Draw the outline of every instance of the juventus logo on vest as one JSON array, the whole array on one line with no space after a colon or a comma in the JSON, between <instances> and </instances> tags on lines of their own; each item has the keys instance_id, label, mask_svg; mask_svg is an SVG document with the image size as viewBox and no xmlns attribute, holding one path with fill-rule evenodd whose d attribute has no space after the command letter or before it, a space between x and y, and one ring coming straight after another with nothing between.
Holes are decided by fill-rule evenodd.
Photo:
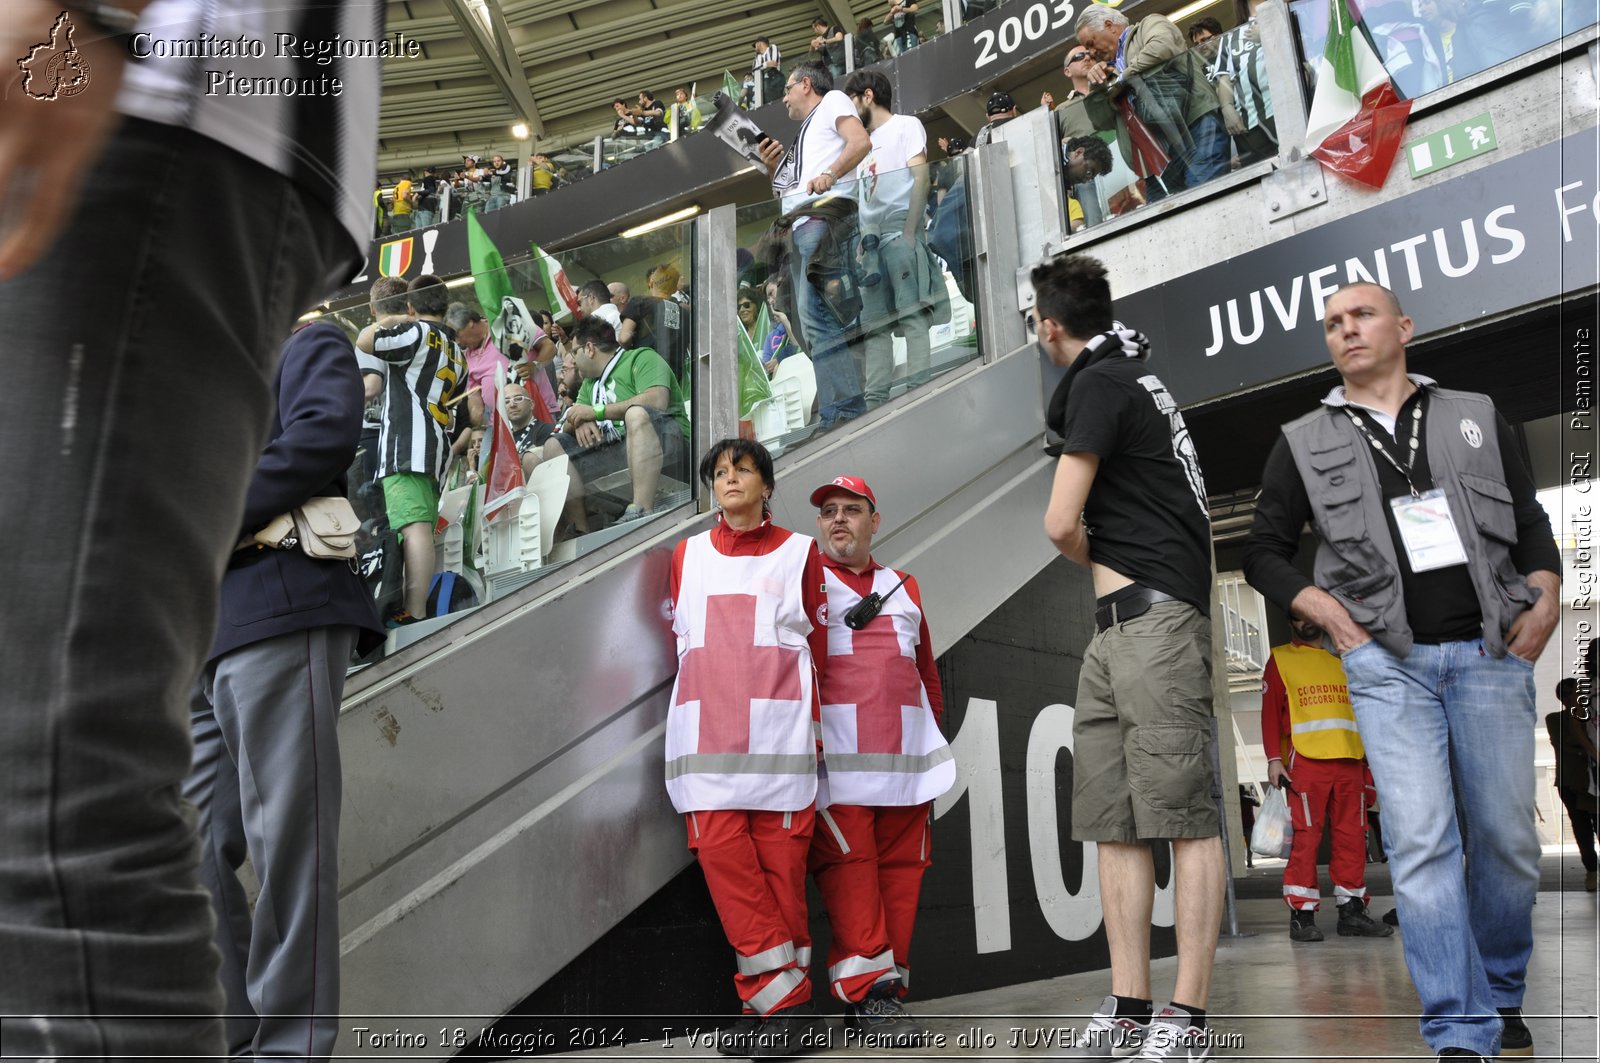
<instances>
[{"instance_id":1,"label":"juventus logo on vest","mask_svg":"<svg viewBox=\"0 0 1600 1063\"><path fill-rule=\"evenodd\" d=\"M1465 441L1475 449L1481 448L1483 441L1482 431L1477 423L1469 418L1463 418L1460 423L1460 431Z\"/></svg>"}]
</instances>

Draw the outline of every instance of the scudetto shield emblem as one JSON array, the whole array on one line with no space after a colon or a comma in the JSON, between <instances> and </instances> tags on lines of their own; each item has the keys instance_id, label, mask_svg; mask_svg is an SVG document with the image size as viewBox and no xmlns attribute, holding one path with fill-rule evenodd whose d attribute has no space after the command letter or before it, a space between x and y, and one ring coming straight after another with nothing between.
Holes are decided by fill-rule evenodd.
<instances>
[{"instance_id":1,"label":"scudetto shield emblem","mask_svg":"<svg viewBox=\"0 0 1600 1063\"><path fill-rule=\"evenodd\" d=\"M1477 423L1471 419L1465 418L1460 422L1460 430L1466 442L1475 449L1480 448L1482 444L1483 438L1481 430Z\"/></svg>"},{"instance_id":2,"label":"scudetto shield emblem","mask_svg":"<svg viewBox=\"0 0 1600 1063\"><path fill-rule=\"evenodd\" d=\"M408 237L403 239L383 244L380 249L378 264L380 275L387 277L398 277L404 275L412 263L414 238Z\"/></svg>"}]
</instances>

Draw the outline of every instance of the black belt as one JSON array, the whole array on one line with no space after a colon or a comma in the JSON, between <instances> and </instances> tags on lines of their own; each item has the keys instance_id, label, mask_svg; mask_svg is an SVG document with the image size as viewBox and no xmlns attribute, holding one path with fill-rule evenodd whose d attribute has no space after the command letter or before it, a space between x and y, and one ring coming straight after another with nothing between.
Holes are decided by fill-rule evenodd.
<instances>
[{"instance_id":1,"label":"black belt","mask_svg":"<svg viewBox=\"0 0 1600 1063\"><path fill-rule=\"evenodd\" d=\"M1144 615L1155 604L1166 602L1176 602L1182 600L1165 593L1144 587L1135 587L1132 594L1125 591L1114 592L1114 600L1097 606L1095 617L1098 631L1104 631L1115 624Z\"/></svg>"}]
</instances>

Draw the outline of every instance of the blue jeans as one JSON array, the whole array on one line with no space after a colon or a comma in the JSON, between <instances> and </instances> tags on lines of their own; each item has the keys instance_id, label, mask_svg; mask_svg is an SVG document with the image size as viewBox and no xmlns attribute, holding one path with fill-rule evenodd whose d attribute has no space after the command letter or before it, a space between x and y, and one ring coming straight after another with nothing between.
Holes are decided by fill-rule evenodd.
<instances>
[{"instance_id":1,"label":"blue jeans","mask_svg":"<svg viewBox=\"0 0 1600 1063\"><path fill-rule=\"evenodd\" d=\"M5 1049L20 1056L219 1057L224 1054L211 899L198 883L195 814L179 797L191 758L188 694L213 639L223 566L238 537L245 494L269 424L277 349L300 311L333 288L357 250L332 215L279 175L200 135L128 118L87 175L81 200L51 249L22 275L0 283L0 306L16 349L0 399L0 495L6 498L7 543L0 564L0 751L0 1014L31 1016L5 1022Z\"/></svg>"},{"instance_id":2,"label":"blue jeans","mask_svg":"<svg viewBox=\"0 0 1600 1063\"><path fill-rule=\"evenodd\" d=\"M1160 177L1160 182L1148 181L1146 187L1147 202L1153 202L1187 188L1196 186L1228 172L1230 161L1230 141L1219 111L1214 111L1200 117L1188 127L1194 145L1188 152L1174 155Z\"/></svg>"},{"instance_id":3,"label":"blue jeans","mask_svg":"<svg viewBox=\"0 0 1600 1063\"><path fill-rule=\"evenodd\" d=\"M807 268L826 233L826 223L817 218L792 230L793 254L793 287L806 349L812 360L817 382L817 399L820 425L825 428L860 415L866 411L859 374L853 358L847 349L842 326L820 291L806 280Z\"/></svg>"},{"instance_id":4,"label":"blue jeans","mask_svg":"<svg viewBox=\"0 0 1600 1063\"><path fill-rule=\"evenodd\" d=\"M1347 652L1342 659L1355 712L1380 799L1384 843L1395 888L1406 962L1423 1007L1421 1033L1433 1051L1456 1046L1492 1058L1497 1054L1502 1026L1496 1007L1521 1006L1532 943L1532 908L1538 887L1540 846L1536 832L1533 734L1535 725L1533 665L1516 657L1492 658L1477 640L1417 646L1402 661L1373 640Z\"/></svg>"}]
</instances>

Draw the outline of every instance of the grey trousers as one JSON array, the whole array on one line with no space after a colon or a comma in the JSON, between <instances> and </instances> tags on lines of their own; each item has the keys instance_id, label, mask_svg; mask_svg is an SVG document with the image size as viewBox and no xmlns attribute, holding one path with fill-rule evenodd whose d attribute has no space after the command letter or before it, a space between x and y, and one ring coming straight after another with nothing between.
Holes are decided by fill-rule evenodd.
<instances>
[{"instance_id":1,"label":"grey trousers","mask_svg":"<svg viewBox=\"0 0 1600 1063\"><path fill-rule=\"evenodd\" d=\"M864 266L881 274L878 284L860 287L862 303L861 320L867 333L865 345L865 397L868 408L879 406L889 398L894 373L893 336L897 333L905 339L907 350L907 377L914 383L925 377L931 365L927 302L923 295L927 256L920 238L909 241L893 229L904 224L904 215L899 215L881 237L876 255L866 254Z\"/></svg>"},{"instance_id":2,"label":"grey trousers","mask_svg":"<svg viewBox=\"0 0 1600 1063\"><path fill-rule=\"evenodd\" d=\"M222 955L221 980L226 997L225 1033L229 1055L327 1059L337 1038L339 1006L338 849L341 779L336 729L347 663L357 638L354 627L325 627L278 636L225 653L202 672L190 704L195 760L183 794L198 810L201 848L200 880L211 894L217 915L216 943ZM247 854L260 884L253 917L237 872Z\"/></svg>"},{"instance_id":3,"label":"grey trousers","mask_svg":"<svg viewBox=\"0 0 1600 1063\"><path fill-rule=\"evenodd\" d=\"M197 134L129 119L87 173L79 208L44 259L0 287L0 313L8 327L4 387L0 387L0 496L6 532L0 562L0 838L0 999L5 1053L18 1056L219 1057L223 1042L210 900L197 883L194 814L179 798L191 761L187 698L214 632L221 572L239 527L244 493L266 435L276 352L298 313L324 292L350 241L330 215L281 176Z\"/></svg>"}]
</instances>

